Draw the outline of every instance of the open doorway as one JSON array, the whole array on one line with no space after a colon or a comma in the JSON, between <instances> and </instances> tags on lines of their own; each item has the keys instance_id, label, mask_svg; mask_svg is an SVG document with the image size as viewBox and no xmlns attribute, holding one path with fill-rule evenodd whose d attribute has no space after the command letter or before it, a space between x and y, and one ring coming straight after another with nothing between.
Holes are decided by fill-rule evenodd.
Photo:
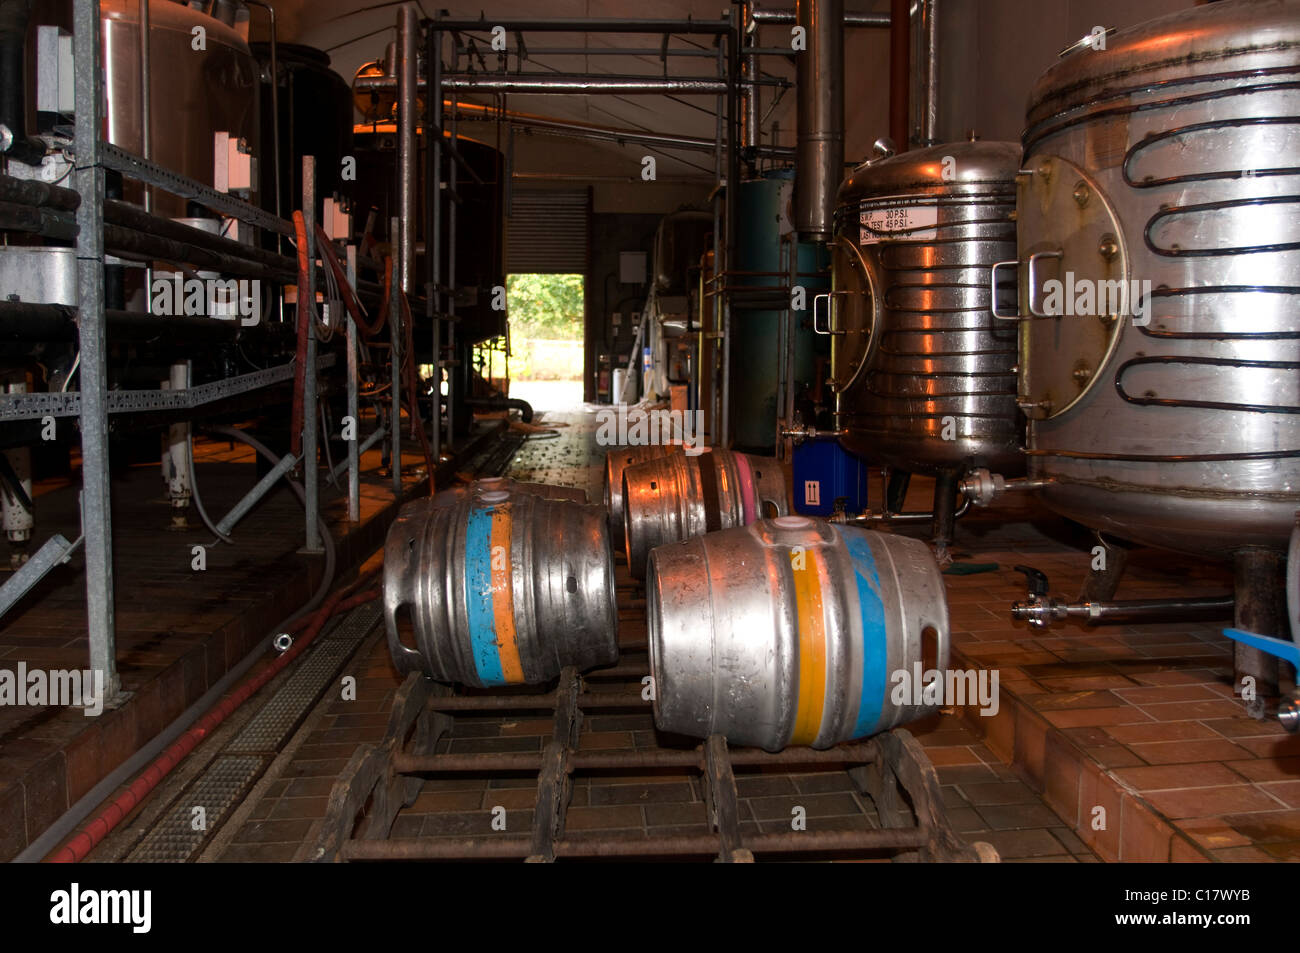
<instances>
[{"instance_id":1,"label":"open doorway","mask_svg":"<svg viewBox=\"0 0 1300 953\"><path fill-rule=\"evenodd\" d=\"M509 320L510 359L510 397L526 400L536 411L573 409L583 404L584 340L584 302L585 276L581 274L512 274L507 277L507 301Z\"/></svg>"}]
</instances>

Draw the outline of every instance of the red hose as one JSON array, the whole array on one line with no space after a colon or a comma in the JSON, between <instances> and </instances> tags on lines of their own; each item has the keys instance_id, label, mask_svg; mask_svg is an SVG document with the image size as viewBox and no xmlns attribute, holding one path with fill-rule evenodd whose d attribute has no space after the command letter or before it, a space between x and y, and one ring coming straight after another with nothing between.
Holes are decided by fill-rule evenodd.
<instances>
[{"instance_id":1,"label":"red hose","mask_svg":"<svg viewBox=\"0 0 1300 953\"><path fill-rule=\"evenodd\" d=\"M345 268L339 260L328 236L318 224L315 229L317 237L317 246L321 253L322 258L333 273L342 295L343 301L355 324L364 337L372 338L378 334L386 322L387 311L385 306L386 300L381 306L374 326L367 323L347 277Z\"/></svg>"},{"instance_id":2,"label":"red hose","mask_svg":"<svg viewBox=\"0 0 1300 953\"><path fill-rule=\"evenodd\" d=\"M46 860L53 863L79 862L139 805L190 752L245 701L279 673L313 641L331 616L379 597L380 589L371 589L348 598L347 593L377 574L377 568L352 585L336 592L312 615L305 617L309 622L306 633L288 650L252 678L246 681L212 708L193 726L174 742L118 796L67 843Z\"/></svg>"}]
</instances>

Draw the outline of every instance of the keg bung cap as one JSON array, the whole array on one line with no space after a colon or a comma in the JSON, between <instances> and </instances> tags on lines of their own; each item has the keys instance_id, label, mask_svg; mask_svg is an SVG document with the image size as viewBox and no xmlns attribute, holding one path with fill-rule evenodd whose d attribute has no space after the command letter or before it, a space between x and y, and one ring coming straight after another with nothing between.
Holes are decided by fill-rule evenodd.
<instances>
[{"instance_id":1,"label":"keg bung cap","mask_svg":"<svg viewBox=\"0 0 1300 953\"><path fill-rule=\"evenodd\" d=\"M491 504L496 504L505 502L509 500L510 496L508 492L500 490L493 490L481 494L480 498L484 503Z\"/></svg>"},{"instance_id":2,"label":"keg bung cap","mask_svg":"<svg viewBox=\"0 0 1300 953\"><path fill-rule=\"evenodd\" d=\"M478 483L479 488L484 491L493 491L502 490L505 486L505 479L501 477L487 477L479 480Z\"/></svg>"},{"instance_id":3,"label":"keg bung cap","mask_svg":"<svg viewBox=\"0 0 1300 953\"><path fill-rule=\"evenodd\" d=\"M810 528L813 524L813 520L809 517L794 515L792 516L783 516L774 518L772 522L777 527L781 529L801 530Z\"/></svg>"}]
</instances>

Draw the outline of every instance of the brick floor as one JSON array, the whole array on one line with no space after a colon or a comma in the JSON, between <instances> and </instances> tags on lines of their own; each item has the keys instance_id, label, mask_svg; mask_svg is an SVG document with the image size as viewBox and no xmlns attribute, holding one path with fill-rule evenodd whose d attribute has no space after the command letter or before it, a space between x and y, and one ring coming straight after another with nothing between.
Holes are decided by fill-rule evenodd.
<instances>
[{"instance_id":1,"label":"brick floor","mask_svg":"<svg viewBox=\"0 0 1300 953\"><path fill-rule=\"evenodd\" d=\"M302 507L286 488L274 489L233 532L237 545L208 547L206 571L191 569L191 546L209 544L212 535L200 525L174 532L158 466L138 465L113 469L113 522L117 657L123 687L131 695L121 707L88 718L79 710L32 706L0 706L0 862L11 859L63 812L197 700L277 623L306 601L320 581L324 560L297 554L305 531ZM84 669L88 665L85 608L84 555L79 551L68 564L56 568L1 621L0 668ZM378 476L379 450L363 457L361 524L347 524L344 497L322 477L321 508L336 543L340 577L381 544L387 524L396 514L390 480ZM241 443L195 440L200 490L209 514L217 520L257 481L252 452ZM40 481L34 488L37 541L57 532L72 540L79 535L77 507L78 476ZM416 490L418 455L404 454L407 495ZM8 544L0 540L0 564L8 565ZM342 764L328 761L323 774L335 775Z\"/></svg>"}]
</instances>

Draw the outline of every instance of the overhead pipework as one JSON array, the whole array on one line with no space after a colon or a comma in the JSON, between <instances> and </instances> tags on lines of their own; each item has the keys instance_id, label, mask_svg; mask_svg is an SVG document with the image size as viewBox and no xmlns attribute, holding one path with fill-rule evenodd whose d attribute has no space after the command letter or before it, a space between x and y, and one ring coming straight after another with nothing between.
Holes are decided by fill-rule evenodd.
<instances>
[{"instance_id":1,"label":"overhead pipework","mask_svg":"<svg viewBox=\"0 0 1300 953\"><path fill-rule=\"evenodd\" d=\"M798 132L797 139L796 228L801 237L815 241L829 241L832 235L836 192L843 177L844 157L844 67L843 0L800 0L797 8L798 24L805 31L807 49L796 55Z\"/></svg>"}]
</instances>

